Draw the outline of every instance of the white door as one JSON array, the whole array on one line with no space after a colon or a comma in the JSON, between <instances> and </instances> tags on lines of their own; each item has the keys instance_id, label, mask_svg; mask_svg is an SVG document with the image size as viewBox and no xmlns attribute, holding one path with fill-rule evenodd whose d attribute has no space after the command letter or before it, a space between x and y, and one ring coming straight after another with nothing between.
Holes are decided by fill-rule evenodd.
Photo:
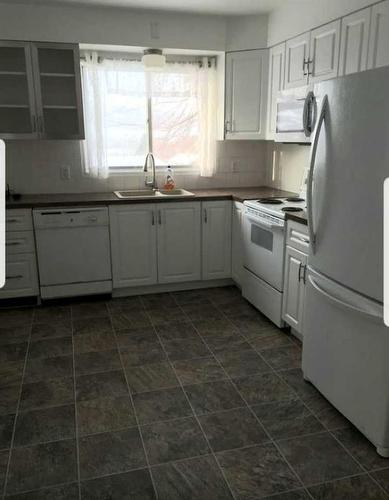
<instances>
[{"instance_id":1,"label":"white door","mask_svg":"<svg viewBox=\"0 0 389 500\"><path fill-rule=\"evenodd\" d=\"M304 306L305 288L304 278L307 261L307 255L289 246L286 246L285 259L285 267L284 290L282 312L282 316L285 322L295 329L299 333L303 334L302 326Z\"/></svg>"},{"instance_id":2,"label":"white door","mask_svg":"<svg viewBox=\"0 0 389 500\"><path fill-rule=\"evenodd\" d=\"M369 32L371 13L371 8L366 8L343 18L341 22L341 43L339 65L339 76L345 75L361 71L366 70L367 66Z\"/></svg>"},{"instance_id":3,"label":"white door","mask_svg":"<svg viewBox=\"0 0 389 500\"><path fill-rule=\"evenodd\" d=\"M309 57L310 33L308 32L287 41L286 43L285 64L285 88L294 88L307 85L308 81L308 68L307 64Z\"/></svg>"},{"instance_id":4,"label":"white door","mask_svg":"<svg viewBox=\"0 0 389 500\"><path fill-rule=\"evenodd\" d=\"M113 281L113 288L117 288L144 285L149 285L157 283L157 239L155 209L155 204L134 204L130 205L109 206L111 241L111 246Z\"/></svg>"},{"instance_id":5,"label":"white door","mask_svg":"<svg viewBox=\"0 0 389 500\"><path fill-rule=\"evenodd\" d=\"M231 208L231 202L227 200L225 201L202 202L203 217L202 236L203 258L203 279L218 279L231 277L231 221L232 217Z\"/></svg>"},{"instance_id":6,"label":"white door","mask_svg":"<svg viewBox=\"0 0 389 500\"><path fill-rule=\"evenodd\" d=\"M338 73L339 52L340 40L340 35L341 21L337 20L311 31L310 52L310 61L312 61L309 67L310 81L314 83L324 80L337 77Z\"/></svg>"},{"instance_id":7,"label":"white door","mask_svg":"<svg viewBox=\"0 0 389 500\"><path fill-rule=\"evenodd\" d=\"M267 131L267 139L273 139L276 131L277 107L277 97L279 91L283 90L284 86L285 53L285 43L282 43L270 49L269 58L269 75L268 98L268 108Z\"/></svg>"},{"instance_id":8,"label":"white door","mask_svg":"<svg viewBox=\"0 0 389 500\"><path fill-rule=\"evenodd\" d=\"M158 239L158 282L162 283L183 282L201 280L201 202L177 202L175 203L163 203L157 205Z\"/></svg>"},{"instance_id":9,"label":"white door","mask_svg":"<svg viewBox=\"0 0 389 500\"><path fill-rule=\"evenodd\" d=\"M389 65L389 0L385 0L387 1L379 3L372 7L372 13L369 44L368 69Z\"/></svg>"},{"instance_id":10,"label":"white door","mask_svg":"<svg viewBox=\"0 0 389 500\"><path fill-rule=\"evenodd\" d=\"M225 139L264 139L266 132L266 100L268 68L268 52L266 48L265 50L254 50L228 53L226 57L226 92L225 135Z\"/></svg>"},{"instance_id":11,"label":"white door","mask_svg":"<svg viewBox=\"0 0 389 500\"><path fill-rule=\"evenodd\" d=\"M243 215L244 207L242 203L238 202L234 202L232 212L232 267L231 272L232 278L238 285L242 286L243 274L243 228L242 224L243 220Z\"/></svg>"}]
</instances>

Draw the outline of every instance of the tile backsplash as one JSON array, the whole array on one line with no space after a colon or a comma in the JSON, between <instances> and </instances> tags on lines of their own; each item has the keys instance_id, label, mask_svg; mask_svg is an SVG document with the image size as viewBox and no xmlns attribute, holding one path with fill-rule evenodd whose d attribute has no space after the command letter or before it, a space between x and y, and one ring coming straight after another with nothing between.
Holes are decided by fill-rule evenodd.
<instances>
[{"instance_id":1,"label":"tile backsplash","mask_svg":"<svg viewBox=\"0 0 389 500\"><path fill-rule=\"evenodd\" d=\"M144 186L145 174L141 171L128 175L113 175L107 179L97 179L88 177L83 174L81 164L80 141L9 141L6 146L7 164L7 181L15 192L24 194L31 193L102 192L120 189L136 189ZM262 141L217 141L217 165L216 174L211 178L201 177L196 173L185 172L181 173L175 171L175 175L177 186L189 189L227 187L241 187L267 185L296 192L300 190L303 173L308 161L309 147ZM63 179L63 169L69 169L70 179ZM164 171L158 176L160 185L162 182Z\"/></svg>"}]
</instances>

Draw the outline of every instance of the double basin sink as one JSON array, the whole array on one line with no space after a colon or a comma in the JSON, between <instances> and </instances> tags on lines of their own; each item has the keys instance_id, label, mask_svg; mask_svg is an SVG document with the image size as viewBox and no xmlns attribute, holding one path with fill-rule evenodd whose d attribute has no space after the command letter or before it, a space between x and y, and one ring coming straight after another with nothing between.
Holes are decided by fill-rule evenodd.
<instances>
[{"instance_id":1,"label":"double basin sink","mask_svg":"<svg viewBox=\"0 0 389 500\"><path fill-rule=\"evenodd\" d=\"M123 199L145 199L168 198L176 198L191 197L195 196L195 194L183 189L161 190L149 190L132 190L114 191L114 193L118 198Z\"/></svg>"}]
</instances>

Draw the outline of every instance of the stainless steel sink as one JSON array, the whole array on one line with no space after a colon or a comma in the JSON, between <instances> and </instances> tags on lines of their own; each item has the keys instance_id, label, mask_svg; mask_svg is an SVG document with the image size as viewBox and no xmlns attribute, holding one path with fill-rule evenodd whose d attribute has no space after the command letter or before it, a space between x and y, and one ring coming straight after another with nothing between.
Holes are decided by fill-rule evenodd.
<instances>
[{"instance_id":1,"label":"stainless steel sink","mask_svg":"<svg viewBox=\"0 0 389 500\"><path fill-rule=\"evenodd\" d=\"M125 199L152 199L164 197L165 198L174 198L191 197L195 194L183 189L164 190L160 190L154 191L149 189L147 190L132 190L114 191L114 193L118 198Z\"/></svg>"}]
</instances>

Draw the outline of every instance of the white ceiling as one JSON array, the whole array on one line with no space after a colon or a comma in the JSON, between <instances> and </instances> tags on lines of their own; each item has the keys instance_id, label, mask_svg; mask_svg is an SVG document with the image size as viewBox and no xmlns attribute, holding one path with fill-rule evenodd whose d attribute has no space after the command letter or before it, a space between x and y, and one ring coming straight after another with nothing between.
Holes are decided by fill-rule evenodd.
<instances>
[{"instance_id":1,"label":"white ceiling","mask_svg":"<svg viewBox=\"0 0 389 500\"><path fill-rule=\"evenodd\" d=\"M287 3L300 0L0 0L0 2L11 3L58 5L115 6L139 9L150 9L162 11L176 11L203 14L234 15L239 15L260 14L269 12Z\"/></svg>"}]
</instances>

